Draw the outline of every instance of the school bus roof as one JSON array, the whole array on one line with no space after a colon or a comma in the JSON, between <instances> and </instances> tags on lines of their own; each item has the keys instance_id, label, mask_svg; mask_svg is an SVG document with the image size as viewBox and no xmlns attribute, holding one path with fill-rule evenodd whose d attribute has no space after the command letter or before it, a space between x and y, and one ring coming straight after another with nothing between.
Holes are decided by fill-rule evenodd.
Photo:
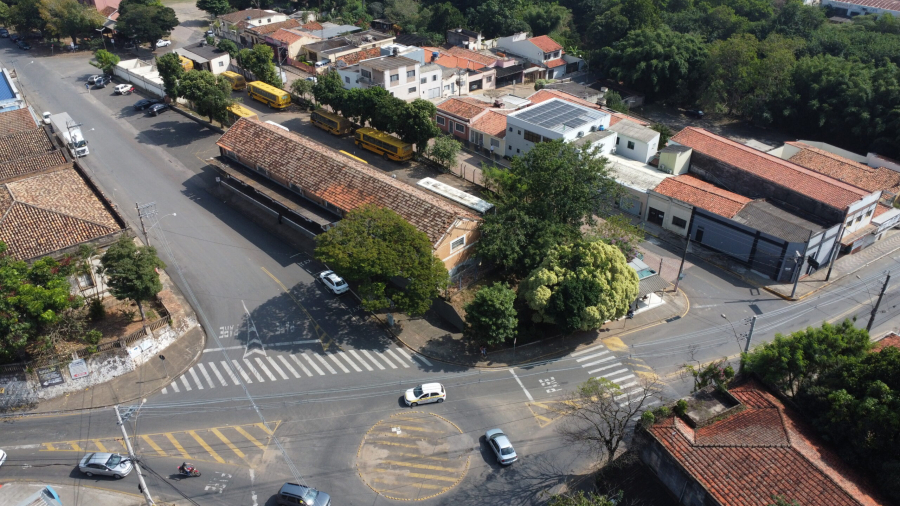
<instances>
[{"instance_id":1,"label":"school bus roof","mask_svg":"<svg viewBox=\"0 0 900 506\"><path fill-rule=\"evenodd\" d=\"M257 117L257 113L236 103L226 108L237 116L242 117Z\"/></svg>"},{"instance_id":2,"label":"school bus roof","mask_svg":"<svg viewBox=\"0 0 900 506\"><path fill-rule=\"evenodd\" d=\"M287 91L275 87L261 81L254 81L248 84L251 88L256 88L274 94L282 94L287 95Z\"/></svg>"}]
</instances>

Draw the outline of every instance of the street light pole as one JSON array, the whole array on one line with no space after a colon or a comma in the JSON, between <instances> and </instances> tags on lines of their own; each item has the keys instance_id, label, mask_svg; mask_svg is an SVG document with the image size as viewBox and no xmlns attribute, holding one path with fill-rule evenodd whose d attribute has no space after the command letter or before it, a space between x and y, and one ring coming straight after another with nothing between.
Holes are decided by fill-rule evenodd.
<instances>
[{"instance_id":1,"label":"street light pole","mask_svg":"<svg viewBox=\"0 0 900 506\"><path fill-rule=\"evenodd\" d=\"M134 454L133 448L126 430L124 422L119 412L118 406L117 404L114 408L117 418L129 456L134 466L138 478L140 491L143 493L147 506L155 506L155 503L150 495L139 464Z\"/></svg>"},{"instance_id":2,"label":"street light pole","mask_svg":"<svg viewBox=\"0 0 900 506\"><path fill-rule=\"evenodd\" d=\"M890 273L888 273L881 291L874 307L873 308L866 328L867 332L871 331L874 321L875 317L878 312L879 307L883 299L885 293L888 288L890 281Z\"/></svg>"}]
</instances>

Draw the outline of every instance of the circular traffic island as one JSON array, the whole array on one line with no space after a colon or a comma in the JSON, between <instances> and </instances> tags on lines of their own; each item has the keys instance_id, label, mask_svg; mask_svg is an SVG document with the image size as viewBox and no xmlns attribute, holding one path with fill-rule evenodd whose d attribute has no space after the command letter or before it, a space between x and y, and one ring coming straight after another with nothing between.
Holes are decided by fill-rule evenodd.
<instances>
[{"instance_id":1,"label":"circular traffic island","mask_svg":"<svg viewBox=\"0 0 900 506\"><path fill-rule=\"evenodd\" d=\"M412 501L429 499L449 491L463 479L468 469L474 441L454 424L443 417L425 412L408 411L399 413L377 423L365 434L358 450L357 465L360 477L373 491L388 499Z\"/></svg>"}]
</instances>

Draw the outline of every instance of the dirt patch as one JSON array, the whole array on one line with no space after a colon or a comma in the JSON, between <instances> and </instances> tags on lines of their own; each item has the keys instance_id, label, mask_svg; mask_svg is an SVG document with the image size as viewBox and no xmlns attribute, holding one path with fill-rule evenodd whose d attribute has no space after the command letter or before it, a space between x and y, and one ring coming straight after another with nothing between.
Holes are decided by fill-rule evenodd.
<instances>
[{"instance_id":1,"label":"dirt patch","mask_svg":"<svg viewBox=\"0 0 900 506\"><path fill-rule=\"evenodd\" d=\"M90 324L90 329L99 330L103 335L101 343L117 340L139 330L144 324L157 320L166 310L156 301L148 301L143 303L146 319L146 323L141 321L139 309L134 302L127 300L123 301L112 297L105 297L102 302L106 311L106 317Z\"/></svg>"}]
</instances>

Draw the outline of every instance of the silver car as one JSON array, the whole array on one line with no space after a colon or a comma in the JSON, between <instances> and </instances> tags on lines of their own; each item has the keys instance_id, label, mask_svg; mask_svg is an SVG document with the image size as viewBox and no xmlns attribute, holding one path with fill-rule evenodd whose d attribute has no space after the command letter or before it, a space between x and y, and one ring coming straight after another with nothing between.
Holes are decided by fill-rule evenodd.
<instances>
[{"instance_id":1,"label":"silver car","mask_svg":"<svg viewBox=\"0 0 900 506\"><path fill-rule=\"evenodd\" d=\"M89 477L96 475L109 476L120 479L128 475L133 470L133 463L126 457L118 454L106 453L92 453L86 455L79 464L79 470Z\"/></svg>"},{"instance_id":2,"label":"silver car","mask_svg":"<svg viewBox=\"0 0 900 506\"><path fill-rule=\"evenodd\" d=\"M509 465L518 460L517 455L507 436L499 429L492 429L485 432L485 437L488 444L497 457L499 463L503 465Z\"/></svg>"}]
</instances>

